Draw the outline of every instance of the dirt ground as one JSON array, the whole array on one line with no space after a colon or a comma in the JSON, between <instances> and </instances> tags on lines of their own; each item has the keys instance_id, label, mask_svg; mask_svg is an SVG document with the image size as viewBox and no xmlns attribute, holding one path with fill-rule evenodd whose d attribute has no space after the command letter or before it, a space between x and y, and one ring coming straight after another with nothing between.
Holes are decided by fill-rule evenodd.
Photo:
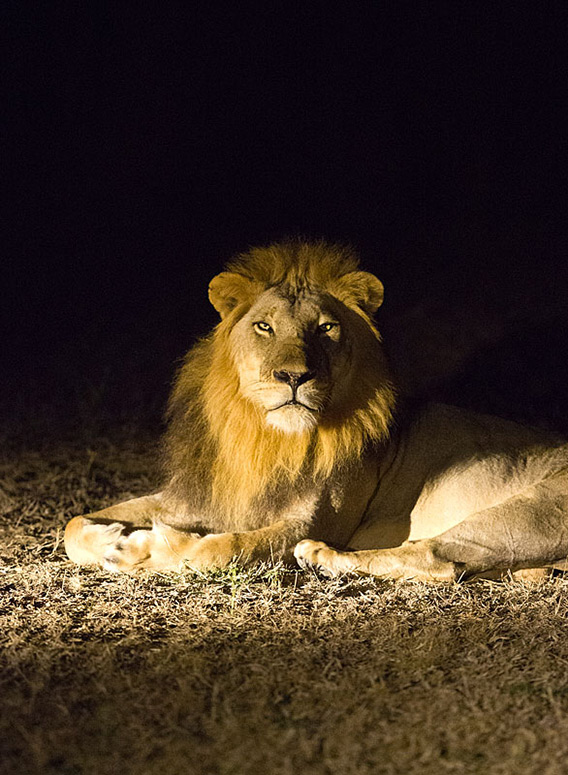
<instances>
[{"instance_id":1,"label":"dirt ground","mask_svg":"<svg viewBox=\"0 0 568 775\"><path fill-rule=\"evenodd\" d=\"M353 579L326 580L292 570L263 568L246 573L235 569L213 575L159 573L128 577L70 564L61 543L63 525L70 516L151 490L157 483L155 434L123 429L55 439L39 434L25 442L4 438L1 449L0 641L0 764L8 775L38 773L114 775L118 773L216 775L274 774L481 773L501 774L564 773L568 759L568 581L559 578L528 586L515 582L430 585Z\"/></svg>"}]
</instances>

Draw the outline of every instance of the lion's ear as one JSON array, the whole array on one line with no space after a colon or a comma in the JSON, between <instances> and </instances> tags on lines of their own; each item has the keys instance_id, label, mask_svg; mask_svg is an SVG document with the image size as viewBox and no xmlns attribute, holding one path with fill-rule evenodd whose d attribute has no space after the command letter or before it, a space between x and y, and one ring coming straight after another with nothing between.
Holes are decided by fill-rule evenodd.
<instances>
[{"instance_id":1,"label":"lion's ear","mask_svg":"<svg viewBox=\"0 0 568 775\"><path fill-rule=\"evenodd\" d=\"M257 284L248 278L240 274L231 272L223 272L213 278L209 285L208 293L210 302L221 316L223 318L237 306L247 302L252 302L259 291Z\"/></svg>"},{"instance_id":2,"label":"lion's ear","mask_svg":"<svg viewBox=\"0 0 568 775\"><path fill-rule=\"evenodd\" d=\"M362 271L352 271L337 279L330 290L333 295L340 300L349 305L355 305L360 307L363 311L372 316L383 302L384 294L384 289L382 283L373 274Z\"/></svg>"}]
</instances>

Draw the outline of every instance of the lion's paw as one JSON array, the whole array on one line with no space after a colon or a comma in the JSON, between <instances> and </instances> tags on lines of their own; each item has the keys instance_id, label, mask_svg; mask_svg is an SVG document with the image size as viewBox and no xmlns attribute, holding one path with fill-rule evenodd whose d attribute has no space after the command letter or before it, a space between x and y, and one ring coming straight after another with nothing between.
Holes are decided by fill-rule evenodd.
<instances>
[{"instance_id":1,"label":"lion's paw","mask_svg":"<svg viewBox=\"0 0 568 775\"><path fill-rule=\"evenodd\" d=\"M299 566L304 570L314 570L327 577L333 577L339 575L333 566L333 556L337 553L324 542L305 539L297 544L294 550L294 555Z\"/></svg>"},{"instance_id":2,"label":"lion's paw","mask_svg":"<svg viewBox=\"0 0 568 775\"><path fill-rule=\"evenodd\" d=\"M129 535L122 535L105 553L103 557L102 567L107 570L114 572L132 572L146 567L146 562L150 559L151 555L150 547L151 541L151 531L142 529L136 530Z\"/></svg>"}]
</instances>

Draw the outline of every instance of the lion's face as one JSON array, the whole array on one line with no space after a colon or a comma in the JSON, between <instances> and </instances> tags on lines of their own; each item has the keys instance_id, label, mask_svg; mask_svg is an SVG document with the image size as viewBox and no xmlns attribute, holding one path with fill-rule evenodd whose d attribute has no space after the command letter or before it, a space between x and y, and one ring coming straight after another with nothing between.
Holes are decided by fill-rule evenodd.
<instances>
[{"instance_id":1,"label":"lion's face","mask_svg":"<svg viewBox=\"0 0 568 775\"><path fill-rule=\"evenodd\" d=\"M341 303L326 293L303 292L290 297L277 289L270 289L261 294L246 314L236 323L230 334L230 347L239 376L242 395L260 410L269 425L289 433L300 432L314 428L338 398L349 374L352 344Z\"/></svg>"},{"instance_id":2,"label":"lion's face","mask_svg":"<svg viewBox=\"0 0 568 775\"><path fill-rule=\"evenodd\" d=\"M318 245L305 247L303 258L298 252L290 256L274 251L254 253L230 267L238 271L225 271L213 278L209 287L209 298L223 319L216 342L225 342L220 352L231 361L230 368L236 369L239 393L268 426L289 433L302 433L318 427L322 430L342 426L352 421L365 433L374 433L365 417L370 412L384 412L382 389L390 390L378 334L372 322L373 315L382 302L384 287L374 275L356 269L355 263ZM216 379L221 381L222 375L217 371Z\"/></svg>"}]
</instances>

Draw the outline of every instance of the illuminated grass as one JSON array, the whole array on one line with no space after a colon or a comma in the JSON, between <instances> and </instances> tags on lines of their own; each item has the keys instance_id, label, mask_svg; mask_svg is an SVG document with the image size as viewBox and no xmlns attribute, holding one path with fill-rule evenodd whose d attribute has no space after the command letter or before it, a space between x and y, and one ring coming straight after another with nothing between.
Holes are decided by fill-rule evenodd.
<instances>
[{"instance_id":1,"label":"illuminated grass","mask_svg":"<svg viewBox=\"0 0 568 775\"><path fill-rule=\"evenodd\" d=\"M4 513L0 565L0 759L3 771L15 775L34 773L224 774L424 773L564 773L568 754L568 582L559 578L533 587L483 582L467 585L395 584L362 579L327 580L285 569L262 568L247 572L234 568L208 575L160 573L129 577L71 565L62 552L61 531L68 516L150 490L156 484L155 455L147 441L125 436L116 446L103 438L87 449L78 442L24 450L6 446L1 464L4 485L0 501Z\"/></svg>"}]
</instances>

